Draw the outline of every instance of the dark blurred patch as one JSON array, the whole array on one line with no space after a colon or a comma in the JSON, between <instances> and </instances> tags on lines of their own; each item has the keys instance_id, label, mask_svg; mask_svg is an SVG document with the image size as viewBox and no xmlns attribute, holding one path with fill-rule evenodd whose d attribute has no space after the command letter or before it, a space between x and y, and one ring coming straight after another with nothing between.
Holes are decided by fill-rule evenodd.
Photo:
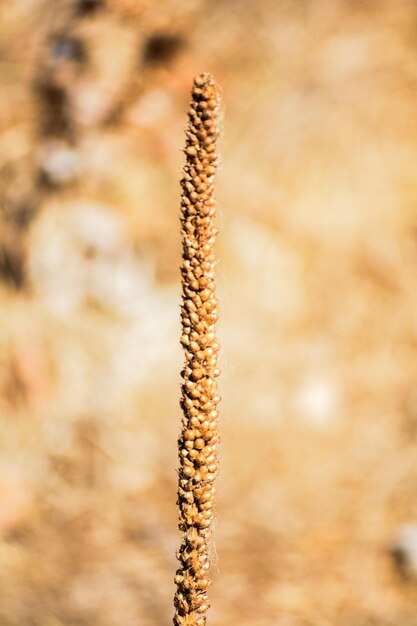
<instances>
[{"instance_id":1,"label":"dark blurred patch","mask_svg":"<svg viewBox=\"0 0 417 626\"><path fill-rule=\"evenodd\" d=\"M4 282L18 289L22 288L25 284L24 253L23 247L15 242L7 241L2 241L0 245L0 275ZM12 395L16 395L14 391Z\"/></svg>"},{"instance_id":2,"label":"dark blurred patch","mask_svg":"<svg viewBox=\"0 0 417 626\"><path fill-rule=\"evenodd\" d=\"M72 126L68 112L68 98L64 89L50 81L40 81L36 86L36 91L42 107L40 115L40 133L45 136L57 136L62 137L64 136L68 138L72 136Z\"/></svg>"},{"instance_id":3,"label":"dark blurred patch","mask_svg":"<svg viewBox=\"0 0 417 626\"><path fill-rule=\"evenodd\" d=\"M37 207L35 202L25 201L13 206L10 214L7 219L15 226L18 232L22 231L28 227L30 223L36 212Z\"/></svg>"},{"instance_id":4,"label":"dark blurred patch","mask_svg":"<svg viewBox=\"0 0 417 626\"><path fill-rule=\"evenodd\" d=\"M71 37L61 36L53 39L51 46L51 56L53 62L58 63L72 61L80 63L85 62L86 58L86 51L83 43L78 37Z\"/></svg>"},{"instance_id":5,"label":"dark blurred patch","mask_svg":"<svg viewBox=\"0 0 417 626\"><path fill-rule=\"evenodd\" d=\"M152 36L148 39L145 45L143 58L145 63L153 66L164 65L170 62L183 48L185 44L184 40L181 36L167 33L160 33Z\"/></svg>"},{"instance_id":6,"label":"dark blurred patch","mask_svg":"<svg viewBox=\"0 0 417 626\"><path fill-rule=\"evenodd\" d=\"M91 14L105 7L105 2L102 0L78 0L76 4L76 11L77 15L82 16Z\"/></svg>"},{"instance_id":7,"label":"dark blurred patch","mask_svg":"<svg viewBox=\"0 0 417 626\"><path fill-rule=\"evenodd\" d=\"M25 186L15 164L9 162L0 167L0 190L1 222L2 234L10 228L10 226L23 229L28 225L36 210L35 196L32 192L32 189ZM29 175L33 172L29 167L27 170L23 169L23 175ZM33 194L29 199L29 194Z\"/></svg>"},{"instance_id":8,"label":"dark blurred patch","mask_svg":"<svg viewBox=\"0 0 417 626\"><path fill-rule=\"evenodd\" d=\"M413 523L408 523L398 530L398 535L390 549L390 554L393 561L400 576L405 580L417 580L417 524Z\"/></svg>"},{"instance_id":9,"label":"dark blurred patch","mask_svg":"<svg viewBox=\"0 0 417 626\"><path fill-rule=\"evenodd\" d=\"M0 243L0 277L7 284L17 289L23 288L26 283L26 273L25 260L26 256L24 232L36 210L34 206L23 202L19 204L12 206L9 213L3 216Z\"/></svg>"}]
</instances>

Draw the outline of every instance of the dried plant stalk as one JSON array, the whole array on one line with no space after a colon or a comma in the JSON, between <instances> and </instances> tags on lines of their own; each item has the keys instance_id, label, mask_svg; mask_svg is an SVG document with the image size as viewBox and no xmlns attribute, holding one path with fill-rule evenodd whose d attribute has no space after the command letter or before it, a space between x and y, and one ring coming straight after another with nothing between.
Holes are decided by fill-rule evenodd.
<instances>
[{"instance_id":1,"label":"dried plant stalk","mask_svg":"<svg viewBox=\"0 0 417 626\"><path fill-rule=\"evenodd\" d=\"M219 374L217 364L218 344L215 333L217 317L217 302L215 294L215 262L214 246L217 230L214 225L216 210L213 195L214 179L218 161L216 142L219 133L220 93L210 74L201 74L194 80L186 138L186 161L181 182L182 187L181 216L183 251L181 271L182 279L182 344L185 353L181 405L183 410L182 431L178 442L180 463L178 493L179 527L183 534L183 541L177 555L180 565L175 578L176 585L174 625L179 626L204 626L208 607L207 591L211 583L208 577L210 563L209 550L213 521L214 481L218 472L217 447L219 440L217 429L219 398L216 379Z\"/></svg>"}]
</instances>

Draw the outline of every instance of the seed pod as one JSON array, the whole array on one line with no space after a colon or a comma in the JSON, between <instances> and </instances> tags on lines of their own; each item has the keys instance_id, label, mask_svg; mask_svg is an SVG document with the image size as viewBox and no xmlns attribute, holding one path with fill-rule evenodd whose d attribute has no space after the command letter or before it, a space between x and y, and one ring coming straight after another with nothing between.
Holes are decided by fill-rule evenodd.
<instances>
[{"instance_id":1,"label":"seed pod","mask_svg":"<svg viewBox=\"0 0 417 626\"><path fill-rule=\"evenodd\" d=\"M219 400L215 378L220 373L217 366L218 345L215 333L215 322L217 318L217 304L214 281L216 261L214 247L217 230L214 224L216 207L213 197L213 186L218 160L215 144L219 134L219 118L221 103L219 90L209 74L201 74L194 80L186 138L186 161L181 182L181 228L183 247L183 258L181 268L182 290L182 344L185 356L181 405L183 412L182 433L178 440L180 465L178 498L179 526L183 533L183 540L177 555L180 565L175 577L176 586L174 626L204 626L209 605L207 594L210 583L208 572L210 564L209 547L212 529L214 494L213 482L217 473L217 412L215 408Z\"/></svg>"}]
</instances>

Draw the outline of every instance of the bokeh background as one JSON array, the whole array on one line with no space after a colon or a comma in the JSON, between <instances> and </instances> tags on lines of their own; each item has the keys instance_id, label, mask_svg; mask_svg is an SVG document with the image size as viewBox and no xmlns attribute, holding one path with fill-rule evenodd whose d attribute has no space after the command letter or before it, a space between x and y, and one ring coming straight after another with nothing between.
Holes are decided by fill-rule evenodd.
<instances>
[{"instance_id":1,"label":"bokeh background","mask_svg":"<svg viewBox=\"0 0 417 626\"><path fill-rule=\"evenodd\" d=\"M212 626L416 626L417 527L417 6L413 0L133 0L18 0L0 5L0 389L0 625L7 626L160 626L171 622L175 552L180 538L176 526L176 440L180 425L179 391L182 356L179 344L179 183L186 109L193 75L210 70L222 87L225 107L218 188L220 334L222 346L222 439L210 615Z\"/></svg>"}]
</instances>

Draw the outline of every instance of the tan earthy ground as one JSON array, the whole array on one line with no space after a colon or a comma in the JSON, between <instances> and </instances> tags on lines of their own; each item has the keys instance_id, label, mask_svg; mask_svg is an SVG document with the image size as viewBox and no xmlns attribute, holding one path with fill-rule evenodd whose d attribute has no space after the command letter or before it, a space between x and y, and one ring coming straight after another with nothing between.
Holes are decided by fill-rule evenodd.
<instances>
[{"instance_id":1,"label":"tan earthy ground","mask_svg":"<svg viewBox=\"0 0 417 626\"><path fill-rule=\"evenodd\" d=\"M179 343L179 178L188 92L194 73L211 70L224 89L225 115L218 190L220 238L218 248L222 354L222 441L210 617L212 626L416 626L417 586L398 571L389 553L403 523L417 523L417 177L417 8L411 0L335 1L174 0L160 4L114 0L104 9L68 24L67 3L20 0L1 5L0 82L0 175L2 274L0 300L0 626L160 626L171 622L176 545L176 438L179 426L179 373L182 359ZM68 152L65 138L46 139L38 129L49 115L33 86L50 71L65 88L76 137ZM54 67L49 58L50 34L63 29L84 45L83 59ZM39 169L63 147L78 176L53 188L39 185ZM25 282L18 278L23 257ZM162 54L156 44L163 35Z\"/></svg>"}]
</instances>

